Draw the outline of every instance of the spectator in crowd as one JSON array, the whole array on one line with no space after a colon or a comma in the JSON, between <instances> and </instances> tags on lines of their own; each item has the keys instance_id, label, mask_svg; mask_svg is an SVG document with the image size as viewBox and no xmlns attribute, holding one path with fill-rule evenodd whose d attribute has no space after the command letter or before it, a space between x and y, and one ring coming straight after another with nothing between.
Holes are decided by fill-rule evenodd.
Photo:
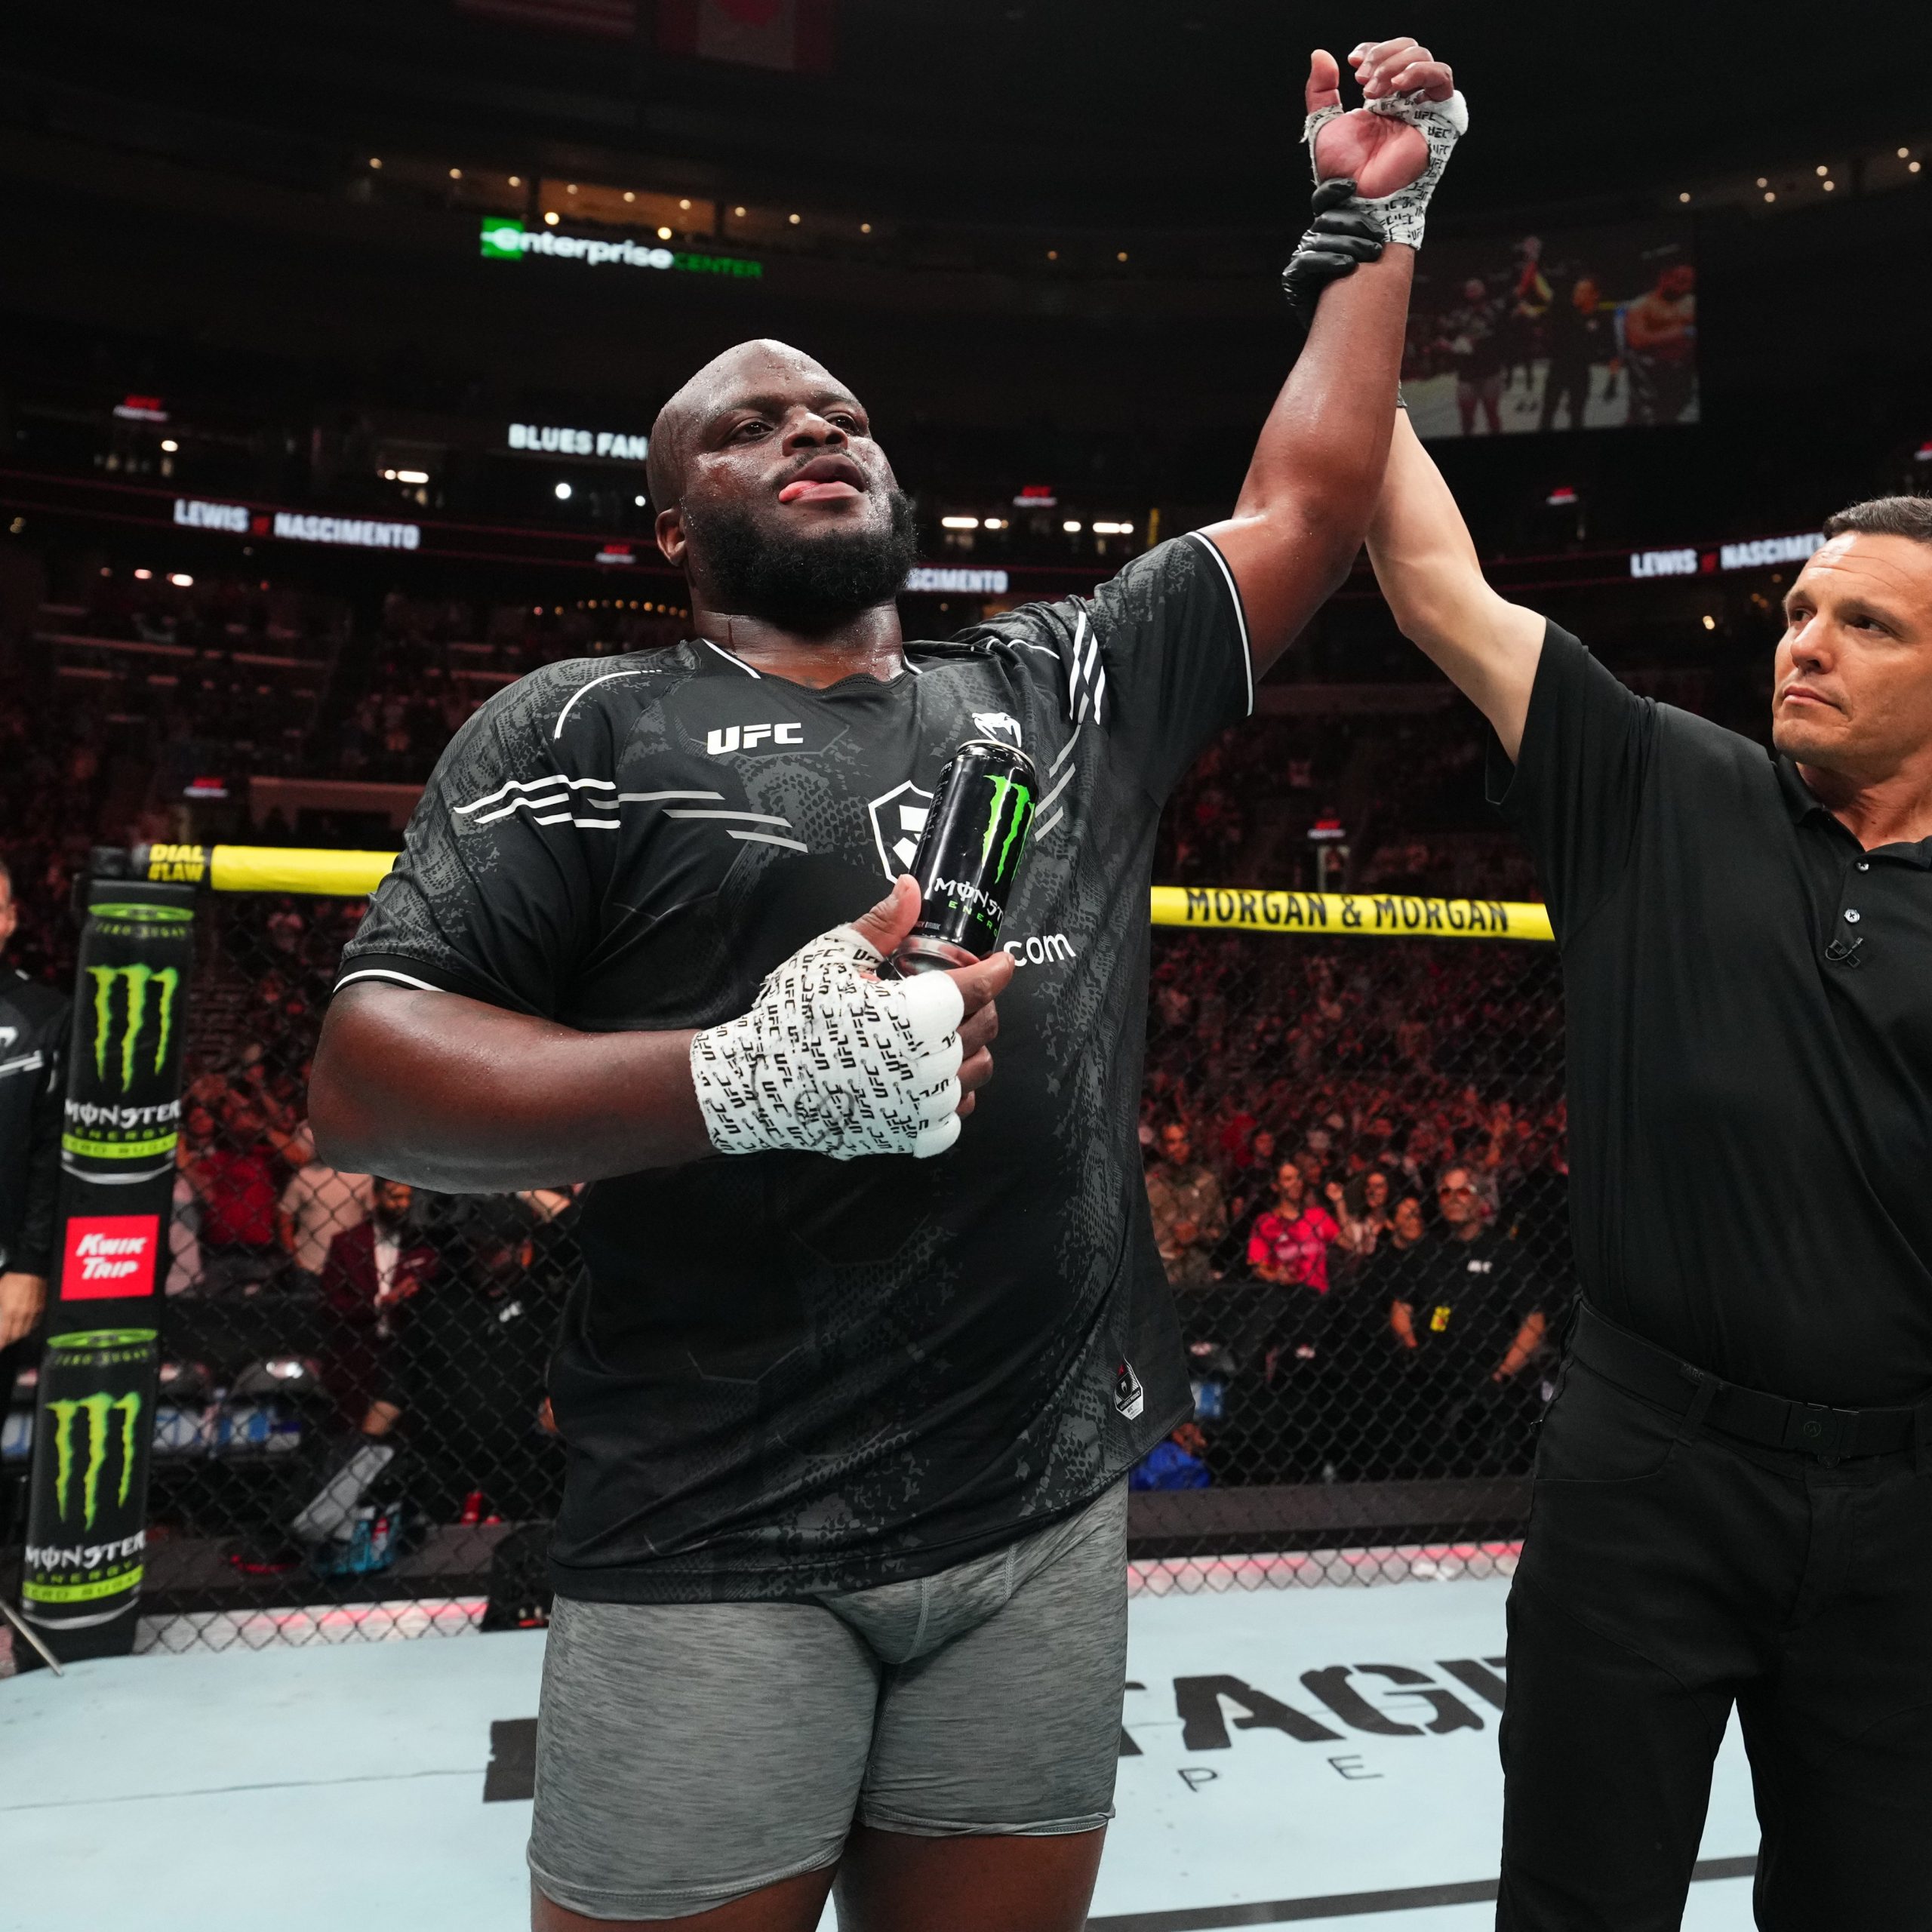
<instances>
[{"instance_id":1,"label":"spectator in crowd","mask_svg":"<svg viewBox=\"0 0 1932 1932\"><path fill-rule=\"evenodd\" d=\"M1247 1160L1231 1174L1226 1195L1229 1228L1214 1251L1214 1265L1223 1276L1245 1271L1248 1242L1256 1220L1273 1198L1278 1160L1277 1136L1269 1128L1257 1127L1248 1139Z\"/></svg>"},{"instance_id":2,"label":"spectator in crowd","mask_svg":"<svg viewBox=\"0 0 1932 1932\"><path fill-rule=\"evenodd\" d=\"M399 1428L410 1457L407 1491L430 1521L530 1520L552 1515L561 1494L562 1456L548 1406L545 1382L561 1305L534 1272L535 1222L518 1198L478 1198L448 1228L433 1283L415 1293L408 1321L383 1362L383 1395L370 1405L362 1433L378 1439Z\"/></svg>"},{"instance_id":3,"label":"spectator in crowd","mask_svg":"<svg viewBox=\"0 0 1932 1932\"><path fill-rule=\"evenodd\" d=\"M1342 1231L1331 1293L1324 1306L1319 1344L1322 1362L1320 1395L1326 1413L1326 1457L1337 1475L1357 1478L1394 1474L1391 1420L1403 1399L1398 1348L1389 1327L1390 1283L1426 1237L1419 1203L1411 1196L1392 1205L1387 1172L1370 1167L1346 1184L1328 1183Z\"/></svg>"},{"instance_id":4,"label":"spectator in crowd","mask_svg":"<svg viewBox=\"0 0 1932 1932\"><path fill-rule=\"evenodd\" d=\"M184 1116L183 1130L177 1140L169 1231L169 1262L164 1293L171 1297L198 1289L204 1270L199 1238L202 1206L189 1172L195 1145L191 1130L195 1109Z\"/></svg>"},{"instance_id":5,"label":"spectator in crowd","mask_svg":"<svg viewBox=\"0 0 1932 1932\"><path fill-rule=\"evenodd\" d=\"M333 1319L333 1332L325 1352L325 1383L349 1418L359 1421L377 1395L389 1345L395 1337L403 1307L437 1273L438 1255L411 1224L414 1190L407 1183L374 1179L368 1214L356 1226L335 1235L329 1243L319 1281L322 1299Z\"/></svg>"},{"instance_id":6,"label":"spectator in crowd","mask_svg":"<svg viewBox=\"0 0 1932 1932\"><path fill-rule=\"evenodd\" d=\"M1177 1289L1199 1289L1214 1282L1210 1253L1227 1231L1227 1215L1220 1185L1210 1168L1195 1161L1191 1137L1185 1124L1174 1120L1160 1130L1161 1158L1149 1171L1146 1184L1157 1246L1171 1284Z\"/></svg>"},{"instance_id":7,"label":"spectator in crowd","mask_svg":"<svg viewBox=\"0 0 1932 1932\"><path fill-rule=\"evenodd\" d=\"M199 1200L203 1292L217 1293L239 1284L252 1292L273 1275L281 1253L275 1214L280 1192L281 1165L267 1138L267 1123L257 1106L243 1100L233 1106L219 1130L204 1109L197 1109L202 1123L187 1173Z\"/></svg>"},{"instance_id":8,"label":"spectator in crowd","mask_svg":"<svg viewBox=\"0 0 1932 1932\"><path fill-rule=\"evenodd\" d=\"M1371 1275L1379 1302L1389 1315L1392 1331L1405 1348L1413 1350L1415 1346L1411 1313L1417 1293L1408 1284L1429 1238L1421 1198L1409 1193L1395 1201L1390 1212L1387 1235L1378 1244ZM1392 1312L1399 1306L1405 1311L1399 1318Z\"/></svg>"},{"instance_id":9,"label":"spectator in crowd","mask_svg":"<svg viewBox=\"0 0 1932 1932\"><path fill-rule=\"evenodd\" d=\"M0 968L0 1410L4 1408L17 1373L29 1364L29 1343L45 1309L48 1280L55 1265L57 1204L62 1110L71 1004L65 996L11 966ZM17 921L11 871L0 862L0 950L12 939Z\"/></svg>"},{"instance_id":10,"label":"spectator in crowd","mask_svg":"<svg viewBox=\"0 0 1932 1932\"><path fill-rule=\"evenodd\" d=\"M1502 1415L1496 1398L1536 1355L1547 1329L1541 1279L1518 1244L1490 1225L1477 1175L1469 1166L1445 1168L1438 1185L1438 1208L1445 1235L1419 1251L1415 1269L1392 1312L1395 1332L1415 1356L1421 1397L1420 1451L1426 1458L1433 1451L1444 1470L1462 1472L1482 1464L1494 1451Z\"/></svg>"},{"instance_id":11,"label":"spectator in crowd","mask_svg":"<svg viewBox=\"0 0 1932 1932\"><path fill-rule=\"evenodd\" d=\"M1426 1189L1428 1177L1442 1155L1447 1151L1441 1134L1433 1118L1426 1116L1417 1121L1407 1136L1401 1165L1404 1178L1411 1185Z\"/></svg>"},{"instance_id":12,"label":"spectator in crowd","mask_svg":"<svg viewBox=\"0 0 1932 1932\"><path fill-rule=\"evenodd\" d=\"M1375 1253L1378 1243L1389 1226L1390 1181L1386 1171L1373 1167L1354 1177L1346 1185L1331 1181L1324 1191L1340 1226L1340 1244L1349 1256L1364 1261Z\"/></svg>"},{"instance_id":13,"label":"spectator in crowd","mask_svg":"<svg viewBox=\"0 0 1932 1932\"><path fill-rule=\"evenodd\" d=\"M333 1239L360 1225L368 1214L375 1184L371 1177L338 1171L314 1158L312 1141L306 1148L310 1158L295 1171L285 1186L277 1208L278 1230L281 1245L290 1259L293 1286L306 1290L317 1290Z\"/></svg>"},{"instance_id":14,"label":"spectator in crowd","mask_svg":"<svg viewBox=\"0 0 1932 1932\"><path fill-rule=\"evenodd\" d=\"M1307 1199L1315 1203L1327 1198L1326 1173L1329 1163L1328 1149L1333 1137L1324 1128L1313 1128L1293 1158L1301 1174Z\"/></svg>"},{"instance_id":15,"label":"spectator in crowd","mask_svg":"<svg viewBox=\"0 0 1932 1932\"><path fill-rule=\"evenodd\" d=\"M1247 1256L1251 1272L1257 1278L1279 1287L1307 1288L1323 1297L1329 1292L1328 1249L1341 1238L1341 1226L1326 1209L1309 1201L1306 1178L1300 1161L1287 1161L1278 1164L1275 1202L1257 1218Z\"/></svg>"},{"instance_id":16,"label":"spectator in crowd","mask_svg":"<svg viewBox=\"0 0 1932 1932\"><path fill-rule=\"evenodd\" d=\"M1254 1207L1272 1197L1279 1159L1277 1135L1267 1127L1257 1127L1249 1140L1247 1162L1237 1171L1233 1186L1243 1208Z\"/></svg>"},{"instance_id":17,"label":"spectator in crowd","mask_svg":"<svg viewBox=\"0 0 1932 1932\"><path fill-rule=\"evenodd\" d=\"M1312 1203L1303 1169L1297 1160L1278 1164L1275 1200L1257 1218L1249 1239L1247 1260L1251 1277L1287 1294L1257 1297L1244 1327L1238 1358L1244 1367L1259 1369L1270 1380L1282 1350L1291 1349L1300 1359L1313 1361L1318 1352L1317 1338L1324 1325L1322 1300L1329 1293L1328 1248L1340 1237L1340 1226L1324 1208Z\"/></svg>"}]
</instances>

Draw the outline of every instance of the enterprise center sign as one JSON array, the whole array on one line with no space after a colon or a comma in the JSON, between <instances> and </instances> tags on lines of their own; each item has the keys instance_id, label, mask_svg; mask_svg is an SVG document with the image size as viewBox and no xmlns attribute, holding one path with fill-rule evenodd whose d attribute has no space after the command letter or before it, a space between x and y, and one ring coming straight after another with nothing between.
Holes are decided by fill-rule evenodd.
<instances>
[{"instance_id":1,"label":"enterprise center sign","mask_svg":"<svg viewBox=\"0 0 1932 1932\"><path fill-rule=\"evenodd\" d=\"M484 217L481 226L481 254L488 260L519 260L532 254L574 260L589 266L617 265L741 278L762 278L763 265L758 260L638 243L627 238L614 240L561 233L549 228L527 229L521 220L500 217Z\"/></svg>"}]
</instances>

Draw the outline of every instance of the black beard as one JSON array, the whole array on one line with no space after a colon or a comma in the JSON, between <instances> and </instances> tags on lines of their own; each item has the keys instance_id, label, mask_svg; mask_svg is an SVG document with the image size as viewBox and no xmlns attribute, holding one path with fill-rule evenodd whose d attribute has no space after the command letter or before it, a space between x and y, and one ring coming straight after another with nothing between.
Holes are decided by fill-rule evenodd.
<instances>
[{"instance_id":1,"label":"black beard","mask_svg":"<svg viewBox=\"0 0 1932 1932\"><path fill-rule=\"evenodd\" d=\"M687 506L682 518L688 537L720 608L798 632L823 632L863 610L889 601L900 592L917 556L912 504L906 494L895 487L888 492L889 521L884 529L839 531L789 537L771 532L743 504L719 505L696 513Z\"/></svg>"}]
</instances>

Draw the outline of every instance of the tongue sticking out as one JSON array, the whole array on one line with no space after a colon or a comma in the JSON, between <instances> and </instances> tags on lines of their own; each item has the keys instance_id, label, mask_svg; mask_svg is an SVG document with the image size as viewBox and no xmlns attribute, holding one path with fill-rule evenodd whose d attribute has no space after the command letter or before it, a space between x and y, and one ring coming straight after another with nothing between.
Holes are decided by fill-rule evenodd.
<instances>
[{"instance_id":1,"label":"tongue sticking out","mask_svg":"<svg viewBox=\"0 0 1932 1932\"><path fill-rule=\"evenodd\" d=\"M856 497L861 493L852 485L842 480L817 481L801 478L785 485L778 494L778 501L782 504L800 501L828 501Z\"/></svg>"}]
</instances>

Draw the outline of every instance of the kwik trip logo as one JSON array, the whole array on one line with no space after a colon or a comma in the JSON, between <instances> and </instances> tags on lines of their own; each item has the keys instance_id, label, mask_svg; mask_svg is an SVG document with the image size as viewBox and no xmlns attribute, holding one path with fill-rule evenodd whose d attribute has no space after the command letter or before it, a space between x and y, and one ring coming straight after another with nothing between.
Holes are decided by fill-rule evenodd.
<instances>
[{"instance_id":1,"label":"kwik trip logo","mask_svg":"<svg viewBox=\"0 0 1932 1932\"><path fill-rule=\"evenodd\" d=\"M159 1247L159 1217L157 1214L102 1216L73 1215L67 1221L60 1294L63 1301L147 1295L151 1291Z\"/></svg>"}]
</instances>

